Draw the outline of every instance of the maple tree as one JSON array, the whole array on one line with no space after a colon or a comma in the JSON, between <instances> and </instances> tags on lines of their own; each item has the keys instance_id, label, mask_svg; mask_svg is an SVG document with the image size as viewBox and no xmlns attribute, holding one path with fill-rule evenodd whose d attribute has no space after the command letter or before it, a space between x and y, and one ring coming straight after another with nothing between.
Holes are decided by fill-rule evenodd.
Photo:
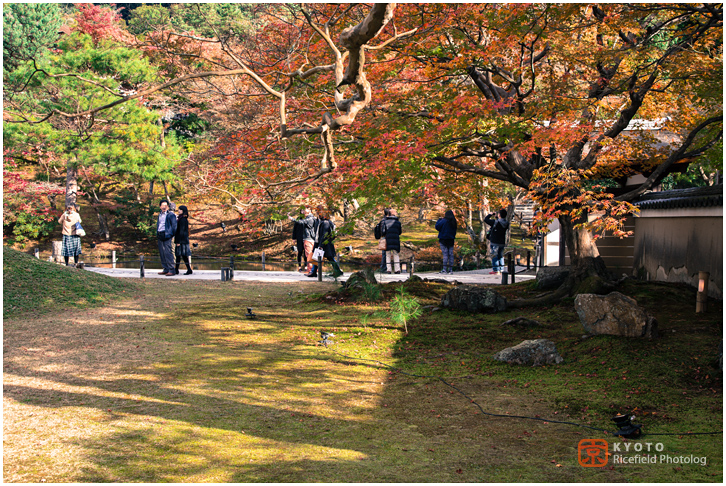
<instances>
[{"instance_id":1,"label":"maple tree","mask_svg":"<svg viewBox=\"0 0 726 486\"><path fill-rule=\"evenodd\" d=\"M392 204L443 202L466 214L467 231L477 246L484 244L470 221L488 205L506 206L525 193L540 205L539 224L558 218L575 271L556 297L582 288L607 289L609 282L594 239L605 231L622 236L621 219L635 209L629 202L655 185L677 165L708 158L719 169L722 132L722 77L712 73L722 73L722 6L713 4L417 4L331 5L263 4L230 6L185 4L169 7L148 4L133 11L129 21L135 46L157 73L134 83L134 90L73 107L44 107L48 120L87 120L139 100L207 121L206 140L195 147L182 174L202 194L217 194L248 218L250 205L263 205L280 211L303 202L332 206L358 199L364 212ZM617 190L615 181L639 173L649 176L644 183L628 191Z\"/></svg>"},{"instance_id":2,"label":"maple tree","mask_svg":"<svg viewBox=\"0 0 726 486\"><path fill-rule=\"evenodd\" d=\"M369 152L379 150L386 158L381 164L408 164L421 173L426 165L454 174L477 176L507 182L523 189L541 206L540 223L556 218L560 223L574 268L569 281L550 299L586 288L601 291L611 287L594 239L605 230L622 236L621 220L636 209L628 202L652 187L677 163L692 160L719 147L722 136L722 77L712 74L722 72L722 7L718 5L523 5L446 5L404 6L415 13L402 18L425 18L426 28L394 56L384 97L369 131ZM640 173L649 174L643 185L616 196L606 181ZM675 135L666 142L644 127L657 121L659 131Z\"/></svg>"}]
</instances>

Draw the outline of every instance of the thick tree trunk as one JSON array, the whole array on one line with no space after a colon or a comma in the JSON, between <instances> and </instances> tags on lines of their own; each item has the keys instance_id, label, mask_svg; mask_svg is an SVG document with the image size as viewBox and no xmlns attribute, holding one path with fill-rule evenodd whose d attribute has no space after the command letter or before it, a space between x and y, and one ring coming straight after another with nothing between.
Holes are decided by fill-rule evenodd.
<instances>
[{"instance_id":1,"label":"thick tree trunk","mask_svg":"<svg viewBox=\"0 0 726 486\"><path fill-rule=\"evenodd\" d=\"M513 300L507 303L509 308L519 308L555 304L563 298L583 293L605 294L614 291L617 285L609 273L603 260L600 256L594 239L590 231L581 227L575 227L579 221L573 221L570 216L563 216L559 218L560 224L560 230L563 234L570 257L570 273L565 283L552 293L536 299L529 299Z\"/></svg>"},{"instance_id":2,"label":"thick tree trunk","mask_svg":"<svg viewBox=\"0 0 726 486\"><path fill-rule=\"evenodd\" d=\"M78 174L77 167L70 162L67 166L66 184L65 203L66 207L69 206L76 206L77 199L78 185Z\"/></svg>"}]
</instances>

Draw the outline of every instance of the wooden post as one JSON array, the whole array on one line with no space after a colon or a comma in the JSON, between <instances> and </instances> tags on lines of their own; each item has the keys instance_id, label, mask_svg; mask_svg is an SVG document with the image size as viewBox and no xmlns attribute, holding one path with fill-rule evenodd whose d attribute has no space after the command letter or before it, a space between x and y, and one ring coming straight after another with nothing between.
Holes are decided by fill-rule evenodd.
<instances>
[{"instance_id":1,"label":"wooden post","mask_svg":"<svg viewBox=\"0 0 726 486\"><path fill-rule=\"evenodd\" d=\"M501 284L504 285L508 285L509 282L508 273L507 271L502 271L502 274L501 272L502 277Z\"/></svg>"},{"instance_id":2,"label":"wooden post","mask_svg":"<svg viewBox=\"0 0 726 486\"><path fill-rule=\"evenodd\" d=\"M262 271L265 271L265 253L263 250L261 259L262 261Z\"/></svg>"},{"instance_id":3,"label":"wooden post","mask_svg":"<svg viewBox=\"0 0 726 486\"><path fill-rule=\"evenodd\" d=\"M112 268L115 269L116 267L116 251L114 250L112 250L111 254Z\"/></svg>"},{"instance_id":4,"label":"wooden post","mask_svg":"<svg viewBox=\"0 0 726 486\"><path fill-rule=\"evenodd\" d=\"M529 250L527 250L527 270L530 270L531 262L531 251Z\"/></svg>"},{"instance_id":5,"label":"wooden post","mask_svg":"<svg viewBox=\"0 0 726 486\"><path fill-rule=\"evenodd\" d=\"M145 267L144 255L141 255L140 258L140 278L144 278L145 276L145 271L144 267Z\"/></svg>"},{"instance_id":6,"label":"wooden post","mask_svg":"<svg viewBox=\"0 0 726 486\"><path fill-rule=\"evenodd\" d=\"M516 271L515 263L510 257L509 264L509 269L511 276L511 283L513 284L515 283L515 279Z\"/></svg>"},{"instance_id":7,"label":"wooden post","mask_svg":"<svg viewBox=\"0 0 726 486\"><path fill-rule=\"evenodd\" d=\"M318 281L321 282L322 282L322 263L323 259L322 256L318 258L318 270L317 268L318 276Z\"/></svg>"}]
</instances>

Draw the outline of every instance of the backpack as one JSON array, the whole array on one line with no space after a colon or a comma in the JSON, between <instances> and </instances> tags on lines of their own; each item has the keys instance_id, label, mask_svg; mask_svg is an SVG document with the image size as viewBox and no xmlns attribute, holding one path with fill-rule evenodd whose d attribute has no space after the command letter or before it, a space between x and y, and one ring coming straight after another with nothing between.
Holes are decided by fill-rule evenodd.
<instances>
[{"instance_id":1,"label":"backpack","mask_svg":"<svg viewBox=\"0 0 726 486\"><path fill-rule=\"evenodd\" d=\"M374 229L374 234L376 240L380 239L382 235L381 230L382 221L378 223Z\"/></svg>"}]
</instances>

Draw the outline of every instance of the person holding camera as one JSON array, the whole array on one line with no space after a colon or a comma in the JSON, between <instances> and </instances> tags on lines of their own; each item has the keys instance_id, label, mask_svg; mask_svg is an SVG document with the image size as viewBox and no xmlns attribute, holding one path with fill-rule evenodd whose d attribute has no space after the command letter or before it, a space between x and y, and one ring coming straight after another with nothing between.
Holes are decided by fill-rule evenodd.
<instances>
[{"instance_id":1,"label":"person holding camera","mask_svg":"<svg viewBox=\"0 0 726 486\"><path fill-rule=\"evenodd\" d=\"M489 273L493 275L500 275L504 267L504 257L503 255L506 242L506 235L509 225L507 218L507 209L500 209L498 213L492 213L486 216L484 222L491 227L488 236L490 243L490 247L492 255L492 264L493 270Z\"/></svg>"}]
</instances>

